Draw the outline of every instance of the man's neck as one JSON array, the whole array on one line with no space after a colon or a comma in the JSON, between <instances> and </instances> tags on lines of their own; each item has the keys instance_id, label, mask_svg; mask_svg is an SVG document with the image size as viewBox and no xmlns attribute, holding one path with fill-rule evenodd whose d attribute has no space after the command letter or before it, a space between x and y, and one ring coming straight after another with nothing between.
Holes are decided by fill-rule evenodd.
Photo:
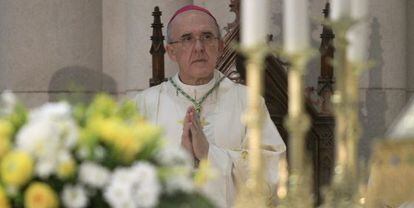
<instances>
[{"instance_id":1,"label":"man's neck","mask_svg":"<svg viewBox=\"0 0 414 208\"><path fill-rule=\"evenodd\" d=\"M202 78L186 78L180 75L180 73L179 72L178 76L181 82L188 85L202 85L206 84L212 80L214 76L214 74L213 72L210 76Z\"/></svg>"}]
</instances>

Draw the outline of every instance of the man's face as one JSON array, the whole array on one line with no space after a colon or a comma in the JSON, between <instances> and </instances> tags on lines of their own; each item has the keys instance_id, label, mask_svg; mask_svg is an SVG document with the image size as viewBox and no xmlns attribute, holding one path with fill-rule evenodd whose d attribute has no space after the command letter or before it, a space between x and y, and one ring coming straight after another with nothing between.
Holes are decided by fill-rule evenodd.
<instances>
[{"instance_id":1,"label":"man's face","mask_svg":"<svg viewBox=\"0 0 414 208\"><path fill-rule=\"evenodd\" d=\"M191 38L194 40L192 44L180 42L172 44L168 44L166 48L170 58L174 61L178 63L180 72L180 78L185 82L189 82L186 84L194 84L193 82L197 80L208 79L212 78L216 64L218 56L222 49L222 42L218 38L218 29L213 19L208 15L199 11L188 11L177 16L170 24L170 37L173 42L180 41ZM212 41L202 41L200 38L209 36L214 37Z\"/></svg>"}]
</instances>

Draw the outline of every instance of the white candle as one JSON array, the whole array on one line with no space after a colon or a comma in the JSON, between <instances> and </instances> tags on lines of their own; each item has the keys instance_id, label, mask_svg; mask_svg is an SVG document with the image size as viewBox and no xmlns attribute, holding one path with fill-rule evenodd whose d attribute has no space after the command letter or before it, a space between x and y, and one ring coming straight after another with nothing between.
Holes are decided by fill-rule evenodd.
<instances>
[{"instance_id":1,"label":"white candle","mask_svg":"<svg viewBox=\"0 0 414 208\"><path fill-rule=\"evenodd\" d=\"M268 0L243 0L241 5L242 9L241 28L241 38L243 46L248 47L254 46L261 43L265 43L268 31L268 11L269 5Z\"/></svg>"},{"instance_id":2,"label":"white candle","mask_svg":"<svg viewBox=\"0 0 414 208\"><path fill-rule=\"evenodd\" d=\"M286 52L291 53L304 52L302 51L309 48L309 29L308 6L308 0L285 0L284 3L284 48Z\"/></svg>"},{"instance_id":3,"label":"white candle","mask_svg":"<svg viewBox=\"0 0 414 208\"><path fill-rule=\"evenodd\" d=\"M352 0L351 11L351 17L359 22L355 26L351 27L347 34L347 38L349 42L349 45L347 51L348 60L352 62L362 62L366 60L368 55L367 46L368 48L368 35L369 25L367 21L369 1L367 0Z\"/></svg>"},{"instance_id":4,"label":"white candle","mask_svg":"<svg viewBox=\"0 0 414 208\"><path fill-rule=\"evenodd\" d=\"M331 20L337 20L341 18L348 17L350 16L351 4L351 0L331 0L331 12L330 14Z\"/></svg>"}]
</instances>

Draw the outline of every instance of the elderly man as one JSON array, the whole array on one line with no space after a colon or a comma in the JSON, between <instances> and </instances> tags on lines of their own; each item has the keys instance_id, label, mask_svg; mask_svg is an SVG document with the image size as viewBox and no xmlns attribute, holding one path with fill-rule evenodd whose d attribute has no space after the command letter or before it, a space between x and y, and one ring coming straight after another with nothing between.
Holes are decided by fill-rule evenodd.
<instances>
[{"instance_id":1,"label":"elderly man","mask_svg":"<svg viewBox=\"0 0 414 208\"><path fill-rule=\"evenodd\" d=\"M224 46L220 36L219 27L216 20L210 12L204 8L192 5L188 5L178 10L171 19L167 28L167 44L166 49L169 56L179 67L179 72L167 81L159 85L143 91L137 97L137 102L140 112L150 121L163 127L171 145L180 145L188 151L196 160L207 159L219 174L205 186L205 192L221 207L231 207L236 193L236 181L245 181L248 171L248 150L246 138L246 127L241 121L241 116L246 109L246 90L245 86L234 83L228 79L221 73L215 69L217 59ZM285 150L285 146L276 128L272 122L266 109L263 131L263 152L267 164L266 177L269 187L274 188L277 180L277 165L278 155ZM263 101L263 108L266 108Z\"/></svg>"}]
</instances>

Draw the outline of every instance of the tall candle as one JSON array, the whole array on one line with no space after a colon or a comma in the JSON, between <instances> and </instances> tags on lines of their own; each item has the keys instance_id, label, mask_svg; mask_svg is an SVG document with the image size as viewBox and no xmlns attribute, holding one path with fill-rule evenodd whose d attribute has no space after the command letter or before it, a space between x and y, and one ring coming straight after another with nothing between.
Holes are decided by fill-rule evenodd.
<instances>
[{"instance_id":1,"label":"tall candle","mask_svg":"<svg viewBox=\"0 0 414 208\"><path fill-rule=\"evenodd\" d=\"M294 53L301 52L309 47L309 29L308 6L308 0L285 0L284 3L284 48L286 52L290 53Z\"/></svg>"},{"instance_id":2,"label":"tall candle","mask_svg":"<svg viewBox=\"0 0 414 208\"><path fill-rule=\"evenodd\" d=\"M367 21L369 1L367 0L351 0L351 17L359 22L351 28L347 34L347 38L349 42L349 46L347 52L348 60L352 62L362 62L367 59L368 35L369 25Z\"/></svg>"},{"instance_id":3,"label":"tall candle","mask_svg":"<svg viewBox=\"0 0 414 208\"><path fill-rule=\"evenodd\" d=\"M337 20L341 18L348 17L350 16L351 4L351 0L331 0L331 12L330 16L331 20Z\"/></svg>"},{"instance_id":4,"label":"tall candle","mask_svg":"<svg viewBox=\"0 0 414 208\"><path fill-rule=\"evenodd\" d=\"M269 4L268 0L243 0L241 5L242 9L241 28L241 38L243 46L248 47L254 46L261 43L265 43L268 31L268 12Z\"/></svg>"}]
</instances>

